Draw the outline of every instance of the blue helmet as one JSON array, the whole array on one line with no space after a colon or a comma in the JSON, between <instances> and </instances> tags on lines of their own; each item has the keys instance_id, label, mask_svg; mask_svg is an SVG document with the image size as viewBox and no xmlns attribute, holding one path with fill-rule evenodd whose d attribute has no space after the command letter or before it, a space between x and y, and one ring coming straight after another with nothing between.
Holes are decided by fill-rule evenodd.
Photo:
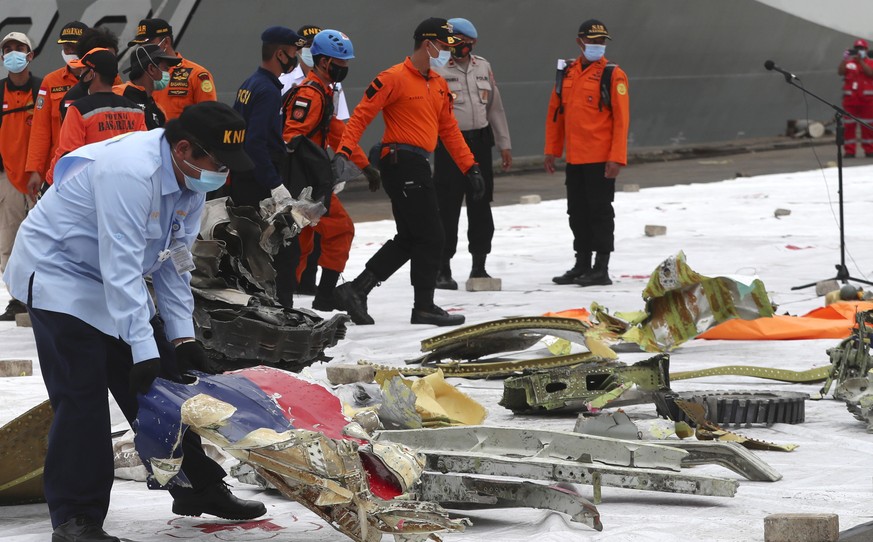
<instances>
[{"instance_id":1,"label":"blue helmet","mask_svg":"<svg viewBox=\"0 0 873 542\"><path fill-rule=\"evenodd\" d=\"M468 20L464 18L453 18L448 20L448 23L452 25L453 33L458 34L463 34L463 35L473 39L478 39L478 34L474 25Z\"/></svg>"},{"instance_id":2,"label":"blue helmet","mask_svg":"<svg viewBox=\"0 0 873 542\"><path fill-rule=\"evenodd\" d=\"M311 46L310 51L313 56L320 55L345 60L354 59L354 49L351 41L346 35L339 31L330 29L325 29L318 33L314 38Z\"/></svg>"}]
</instances>

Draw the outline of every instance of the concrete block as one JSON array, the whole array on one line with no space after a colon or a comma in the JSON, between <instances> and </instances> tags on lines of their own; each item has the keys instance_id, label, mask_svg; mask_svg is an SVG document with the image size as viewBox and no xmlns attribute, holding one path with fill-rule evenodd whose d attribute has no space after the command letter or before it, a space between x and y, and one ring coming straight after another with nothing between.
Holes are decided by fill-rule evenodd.
<instances>
[{"instance_id":1,"label":"concrete block","mask_svg":"<svg viewBox=\"0 0 873 542\"><path fill-rule=\"evenodd\" d=\"M839 542L839 519L837 514L801 514L784 513L782 514L772 514L764 518L764 542Z\"/></svg>"},{"instance_id":2,"label":"concrete block","mask_svg":"<svg viewBox=\"0 0 873 542\"><path fill-rule=\"evenodd\" d=\"M32 327L31 321L29 313L23 313L16 314L15 320L18 327Z\"/></svg>"},{"instance_id":3,"label":"concrete block","mask_svg":"<svg viewBox=\"0 0 873 542\"><path fill-rule=\"evenodd\" d=\"M520 197L520 204L537 204L541 202L541 196L536 194L532 195L525 195Z\"/></svg>"},{"instance_id":4,"label":"concrete block","mask_svg":"<svg viewBox=\"0 0 873 542\"><path fill-rule=\"evenodd\" d=\"M650 237L666 235L666 230L667 232L666 226L656 225L646 225L644 231L646 236Z\"/></svg>"},{"instance_id":5,"label":"concrete block","mask_svg":"<svg viewBox=\"0 0 873 542\"><path fill-rule=\"evenodd\" d=\"M638 184L624 184L622 187L622 191L625 192L639 192L640 190L640 185Z\"/></svg>"},{"instance_id":6,"label":"concrete block","mask_svg":"<svg viewBox=\"0 0 873 542\"><path fill-rule=\"evenodd\" d=\"M502 287L502 280L499 278L469 278L466 283L466 289L468 292L483 291L501 291Z\"/></svg>"},{"instance_id":7,"label":"concrete block","mask_svg":"<svg viewBox=\"0 0 873 542\"><path fill-rule=\"evenodd\" d=\"M788 216L792 213L789 209L777 208L774 212L774 217L779 218L783 216Z\"/></svg>"},{"instance_id":8,"label":"concrete block","mask_svg":"<svg viewBox=\"0 0 873 542\"><path fill-rule=\"evenodd\" d=\"M326 376L330 383L334 385L346 384L360 382L368 383L373 381L375 376L375 368L371 366L348 364L340 364L336 365L329 365L326 369Z\"/></svg>"},{"instance_id":9,"label":"concrete block","mask_svg":"<svg viewBox=\"0 0 873 542\"><path fill-rule=\"evenodd\" d=\"M833 291L839 291L842 285L836 280L831 279L831 280L820 281L816 283L815 287L817 296L823 296Z\"/></svg>"},{"instance_id":10,"label":"concrete block","mask_svg":"<svg viewBox=\"0 0 873 542\"><path fill-rule=\"evenodd\" d=\"M10 360L0 360L0 377L32 376L32 360L12 359Z\"/></svg>"}]
</instances>

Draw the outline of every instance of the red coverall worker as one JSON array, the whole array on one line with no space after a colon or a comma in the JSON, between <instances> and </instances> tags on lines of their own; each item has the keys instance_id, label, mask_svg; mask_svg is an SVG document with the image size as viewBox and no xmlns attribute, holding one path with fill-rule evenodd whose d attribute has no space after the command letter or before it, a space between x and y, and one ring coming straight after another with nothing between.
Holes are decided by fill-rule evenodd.
<instances>
[{"instance_id":1,"label":"red coverall worker","mask_svg":"<svg viewBox=\"0 0 873 542\"><path fill-rule=\"evenodd\" d=\"M853 48L845 51L843 59L838 68L838 74L844 77L842 105L846 112L850 113L869 124L873 124L873 61L867 57L868 44L864 39L857 39L854 44ZM873 155L873 130L858 124L850 117L844 117L844 157L851 158L856 156L858 139L857 134L860 125L861 143L864 152L868 157Z\"/></svg>"}]
</instances>

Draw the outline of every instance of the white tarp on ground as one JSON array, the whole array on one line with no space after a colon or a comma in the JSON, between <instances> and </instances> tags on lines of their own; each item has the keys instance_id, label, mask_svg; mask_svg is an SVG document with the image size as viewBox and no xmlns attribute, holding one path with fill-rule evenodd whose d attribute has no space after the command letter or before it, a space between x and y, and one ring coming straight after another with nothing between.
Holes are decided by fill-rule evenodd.
<instances>
[{"instance_id":1,"label":"white tarp on ground","mask_svg":"<svg viewBox=\"0 0 873 542\"><path fill-rule=\"evenodd\" d=\"M614 311L642 309L641 293L649 274L663 259L683 249L691 266L704 275L758 275L782 313L803 314L824 302L810 289L792 292L789 287L831 277L839 260L835 169L803 173L772 175L706 184L651 189L616 195L617 247L611 266L613 286L600 288L555 285L549 280L572 264L572 247L563 201L495 208L495 246L487 264L490 274L503 279L503 292L437 291L436 302L448 310L464 313L469 324L505 317L588 306L595 300ZM871 520L871 464L873 460L873 436L836 401L806 402L806 424L740 429L742 434L770 441L801 445L792 453L761 452L762 457L785 476L777 483L741 481L736 498L710 498L604 488L600 510L604 527L603 533L572 525L562 515L530 510L477 511L467 514L475 524L463 535L447 535L447 540L484 541L572 540L647 541L763 541L763 517L775 513L838 513L843 529ZM143 483L117 480L105 528L108 532L137 541L182 540L278 540L341 541L347 539L306 509L275 494L263 493L229 479L240 496L265 500L269 510L263 521L237 525L211 519L175 517L170 511L170 497L164 492L147 490ZM354 363L361 359L397 365L419 353L419 341L446 330L408 324L412 298L407 266L371 294L369 304L376 326L351 327L346 341L329 351L334 363ZM671 370L680 371L729 364L741 364L801 370L829 363L824 350L838 341L733 342L693 340L673 352ZM848 263L852 276L873 275L873 243L870 218L873 207L873 166L847 168L845 180ZM487 407L489 425L572 430L574 418L515 417L497 404L503 387L500 381L452 381ZM0 541L45 542L51 531L45 504L0 508ZM0 423L5 423L47 397L39 374L31 377L0 378ZM345 277L350 281L376 249L395 232L391 221L357 224L357 235ZM674 390L746 388L816 392L818 385L787 385L735 376L675 382ZM37 358L31 330L0 322L0 358ZM471 263L463 236L454 265L456 278L465 279ZM646 224L667 225L667 236L648 238L642 233ZM654 418L653 405L628 408L632 417ZM735 476L724 468L708 467L690 471L720 476ZM649 354L621 354L622 361L635 362ZM791 216L774 218L775 208L791 209ZM324 364L311 368L313 376L324 377ZM580 487L582 494L591 498L591 487ZM310 304L312 298L301 297L301 306Z\"/></svg>"}]
</instances>

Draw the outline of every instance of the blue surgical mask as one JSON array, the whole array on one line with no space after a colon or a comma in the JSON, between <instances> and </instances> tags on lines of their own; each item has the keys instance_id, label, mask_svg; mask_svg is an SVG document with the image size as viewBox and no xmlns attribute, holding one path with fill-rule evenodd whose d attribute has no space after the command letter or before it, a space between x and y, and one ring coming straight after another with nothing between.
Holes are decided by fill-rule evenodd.
<instances>
[{"instance_id":1,"label":"blue surgical mask","mask_svg":"<svg viewBox=\"0 0 873 542\"><path fill-rule=\"evenodd\" d=\"M451 55L451 51L447 50L439 50L439 56L435 58L429 56L430 66L436 68L442 67L446 65L450 59Z\"/></svg>"},{"instance_id":2,"label":"blue surgical mask","mask_svg":"<svg viewBox=\"0 0 873 542\"><path fill-rule=\"evenodd\" d=\"M599 60L605 55L606 44L585 44L585 47L582 53L589 62L595 62Z\"/></svg>"},{"instance_id":3,"label":"blue surgical mask","mask_svg":"<svg viewBox=\"0 0 873 542\"><path fill-rule=\"evenodd\" d=\"M184 160L183 161L186 165L200 174L199 178L191 177L183 172L176 161L171 151L171 158L176 165L183 174L185 185L189 190L200 193L207 193L219 189L227 182L228 171L222 172L218 172L202 169Z\"/></svg>"},{"instance_id":4,"label":"blue surgical mask","mask_svg":"<svg viewBox=\"0 0 873 542\"><path fill-rule=\"evenodd\" d=\"M311 53L311 49L309 47L305 47L300 50L300 56L303 63L310 68L314 66L314 61Z\"/></svg>"},{"instance_id":5,"label":"blue surgical mask","mask_svg":"<svg viewBox=\"0 0 873 542\"><path fill-rule=\"evenodd\" d=\"M16 51L10 51L3 56L3 63L5 68L12 73L20 73L28 66L27 53Z\"/></svg>"},{"instance_id":6,"label":"blue surgical mask","mask_svg":"<svg viewBox=\"0 0 873 542\"><path fill-rule=\"evenodd\" d=\"M157 91L163 90L167 87L170 80L170 73L167 71L162 71L162 79L154 81L154 90Z\"/></svg>"}]
</instances>

